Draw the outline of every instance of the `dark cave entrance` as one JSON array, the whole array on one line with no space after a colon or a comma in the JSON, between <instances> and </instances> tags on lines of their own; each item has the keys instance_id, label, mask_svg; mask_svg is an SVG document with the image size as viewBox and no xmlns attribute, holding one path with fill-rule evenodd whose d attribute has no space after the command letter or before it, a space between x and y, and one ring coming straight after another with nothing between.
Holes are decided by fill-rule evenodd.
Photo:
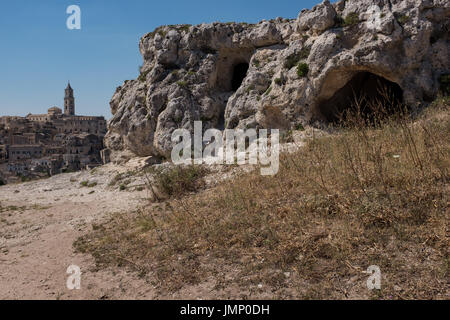
<instances>
[{"instance_id":1,"label":"dark cave entrance","mask_svg":"<svg viewBox=\"0 0 450 320\"><path fill-rule=\"evenodd\" d=\"M231 83L232 91L237 91L241 85L247 74L247 72L249 68L249 64L247 63L240 63L236 65L235 65L233 69L233 74Z\"/></svg>"},{"instance_id":2,"label":"dark cave entrance","mask_svg":"<svg viewBox=\"0 0 450 320\"><path fill-rule=\"evenodd\" d=\"M325 120L331 123L335 124L346 120L346 115L359 112L366 121L372 121L380 116L388 116L394 114L400 110L402 106L403 96L403 91L399 85L384 78L369 72L359 72L353 76L349 82L335 93L330 99L323 101L319 103L318 110Z\"/></svg>"}]
</instances>

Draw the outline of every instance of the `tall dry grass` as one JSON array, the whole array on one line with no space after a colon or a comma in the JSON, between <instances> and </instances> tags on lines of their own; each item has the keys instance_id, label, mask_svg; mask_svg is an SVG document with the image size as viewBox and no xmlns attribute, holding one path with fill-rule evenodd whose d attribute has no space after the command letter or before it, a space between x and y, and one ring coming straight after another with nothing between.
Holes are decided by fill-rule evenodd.
<instances>
[{"instance_id":1,"label":"tall dry grass","mask_svg":"<svg viewBox=\"0 0 450 320\"><path fill-rule=\"evenodd\" d=\"M159 283L165 290L173 291L214 278L217 292L228 287L238 287L237 293L251 292L245 296L237 295L230 298L255 297L262 290L274 298L326 298L330 299L353 298L409 299L449 298L448 278L449 274L449 180L450 142L449 99L440 99L414 120L406 115L372 117L370 125L357 113L349 114L337 134L312 139L298 153L281 155L279 173L273 177L259 176L259 170L238 176L213 188L185 198L171 200L130 213L112 216L110 223L94 227L92 233L74 243L79 251L92 253L99 265L127 265ZM383 275L383 290L369 291L365 286L367 276L363 272L371 265L379 265ZM265 284L258 290L257 284Z\"/></svg>"}]
</instances>

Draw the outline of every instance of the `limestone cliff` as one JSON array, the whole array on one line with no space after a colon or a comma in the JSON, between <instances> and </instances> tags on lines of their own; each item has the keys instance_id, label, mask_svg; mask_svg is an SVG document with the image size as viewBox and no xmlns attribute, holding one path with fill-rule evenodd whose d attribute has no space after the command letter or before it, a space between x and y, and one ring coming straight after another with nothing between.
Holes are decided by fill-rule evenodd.
<instances>
[{"instance_id":1,"label":"limestone cliff","mask_svg":"<svg viewBox=\"0 0 450 320\"><path fill-rule=\"evenodd\" d=\"M348 0L332 4L327 0L310 10L303 10L295 20L277 19L256 24L234 23L215 23L192 26L186 25L164 26L142 37L139 47L144 60L139 79L127 81L117 89L110 103L113 117L110 121L105 145L117 155L124 152L141 156L167 156L171 150L171 133L178 128L193 129L193 121L202 120L205 128L271 128L286 129L331 121L335 108L340 104L345 93L357 86L362 90L370 91L371 85L383 80L409 106L416 107L427 103L437 95L441 76L449 73L450 47L449 37L450 23L450 3L446 0Z\"/></svg>"}]
</instances>

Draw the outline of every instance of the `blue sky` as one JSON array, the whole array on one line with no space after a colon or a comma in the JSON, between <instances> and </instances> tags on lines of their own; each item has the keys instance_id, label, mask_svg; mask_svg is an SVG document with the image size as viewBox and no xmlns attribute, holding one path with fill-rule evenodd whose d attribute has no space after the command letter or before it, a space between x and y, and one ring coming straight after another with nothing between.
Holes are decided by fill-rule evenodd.
<instances>
[{"instance_id":1,"label":"blue sky","mask_svg":"<svg viewBox=\"0 0 450 320\"><path fill-rule=\"evenodd\" d=\"M138 47L140 37L160 25L185 23L192 24L219 21L225 22L234 21L256 22L277 17L295 18L303 8L309 8L322 1L318 0L231 0L225 1L203 0L78 0L15 0L2 2L0 10L0 115L25 115L29 113L44 113L50 107L63 105L64 89L69 79L75 91L77 114L92 115L103 115L110 119L109 102L116 88L128 79L135 79L138 75L138 66L143 63ZM69 16L66 12L67 7L74 4L81 7L81 30L67 30L66 21Z\"/></svg>"}]
</instances>

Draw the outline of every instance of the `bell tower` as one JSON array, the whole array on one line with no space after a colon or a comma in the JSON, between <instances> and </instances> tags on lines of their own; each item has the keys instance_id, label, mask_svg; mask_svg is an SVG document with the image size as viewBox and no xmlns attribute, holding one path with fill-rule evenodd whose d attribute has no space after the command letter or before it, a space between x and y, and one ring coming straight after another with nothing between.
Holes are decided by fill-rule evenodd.
<instances>
[{"instance_id":1,"label":"bell tower","mask_svg":"<svg viewBox=\"0 0 450 320\"><path fill-rule=\"evenodd\" d=\"M75 114L75 101L73 93L73 90L70 85L70 83L69 81L67 88L65 89L64 106L64 114L70 116L76 115Z\"/></svg>"}]
</instances>

